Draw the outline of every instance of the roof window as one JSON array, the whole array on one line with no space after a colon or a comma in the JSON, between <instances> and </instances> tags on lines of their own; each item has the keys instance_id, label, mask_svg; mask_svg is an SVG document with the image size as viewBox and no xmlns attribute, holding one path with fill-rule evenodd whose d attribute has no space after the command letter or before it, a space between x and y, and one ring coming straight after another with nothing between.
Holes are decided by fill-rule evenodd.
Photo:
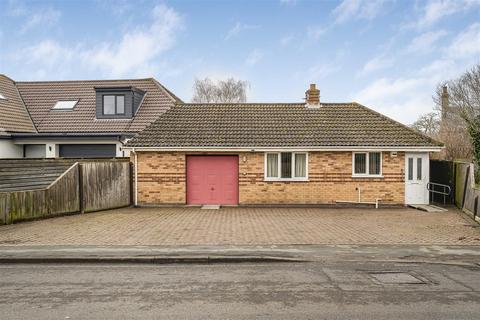
<instances>
[{"instance_id":1,"label":"roof window","mask_svg":"<svg viewBox=\"0 0 480 320\"><path fill-rule=\"evenodd\" d=\"M0 100L7 100L7 99L1 92L0 95Z\"/></svg>"},{"instance_id":2,"label":"roof window","mask_svg":"<svg viewBox=\"0 0 480 320\"><path fill-rule=\"evenodd\" d=\"M62 101L57 101L52 110L71 110L75 107L78 102L78 100L64 100Z\"/></svg>"}]
</instances>

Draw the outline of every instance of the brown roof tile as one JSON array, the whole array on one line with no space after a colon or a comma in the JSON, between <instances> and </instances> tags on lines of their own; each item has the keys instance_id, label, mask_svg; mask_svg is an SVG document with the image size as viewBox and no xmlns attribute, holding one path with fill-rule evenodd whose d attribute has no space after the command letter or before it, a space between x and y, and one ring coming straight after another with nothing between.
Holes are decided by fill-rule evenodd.
<instances>
[{"instance_id":1,"label":"brown roof tile","mask_svg":"<svg viewBox=\"0 0 480 320\"><path fill-rule=\"evenodd\" d=\"M135 133L143 129L172 106L179 100L154 79L118 80L59 81L25 82L17 82L17 86L36 126L39 133L52 132L63 132L67 133L72 132L80 133L85 132L104 132ZM133 119L96 119L96 86L133 86L147 92L142 105ZM57 110L51 110L58 100L79 100L73 111Z\"/></svg>"},{"instance_id":2,"label":"brown roof tile","mask_svg":"<svg viewBox=\"0 0 480 320\"><path fill-rule=\"evenodd\" d=\"M374 147L437 146L441 144L399 123L357 103L347 103L343 104L325 103L319 108L306 108L304 103L250 104L184 104L178 105L168 111L129 142L127 146L136 147L339 147L370 146Z\"/></svg>"},{"instance_id":3,"label":"brown roof tile","mask_svg":"<svg viewBox=\"0 0 480 320\"><path fill-rule=\"evenodd\" d=\"M4 96L7 99L0 99L0 129L9 132L35 132L35 128L19 94L14 81L4 75L0 74L0 94Z\"/></svg>"}]
</instances>

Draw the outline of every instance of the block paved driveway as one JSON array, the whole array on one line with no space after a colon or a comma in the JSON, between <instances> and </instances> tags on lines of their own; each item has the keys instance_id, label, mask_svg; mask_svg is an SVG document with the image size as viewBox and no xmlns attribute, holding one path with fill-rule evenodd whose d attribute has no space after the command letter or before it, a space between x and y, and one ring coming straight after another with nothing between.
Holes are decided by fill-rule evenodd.
<instances>
[{"instance_id":1,"label":"block paved driveway","mask_svg":"<svg viewBox=\"0 0 480 320\"><path fill-rule=\"evenodd\" d=\"M128 208L27 222L6 226L0 226L0 245L252 245L297 244L426 244L457 245L480 245L480 227L454 209L441 213L428 213L411 209L376 209L314 208L222 208L218 210L205 210L189 207L179 208Z\"/></svg>"}]
</instances>

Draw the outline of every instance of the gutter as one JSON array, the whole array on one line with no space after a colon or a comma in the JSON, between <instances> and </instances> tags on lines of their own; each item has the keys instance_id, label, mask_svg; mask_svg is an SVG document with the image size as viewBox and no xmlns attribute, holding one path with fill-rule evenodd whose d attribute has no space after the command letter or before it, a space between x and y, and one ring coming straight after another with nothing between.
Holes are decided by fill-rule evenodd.
<instances>
[{"instance_id":1,"label":"gutter","mask_svg":"<svg viewBox=\"0 0 480 320\"><path fill-rule=\"evenodd\" d=\"M251 146L253 147L128 147L128 146L123 149L142 151L181 151L192 152L196 151L225 152L263 152L270 151L274 152L291 151L369 151L404 151L427 152L438 152L445 148L443 146L433 147L420 147L422 146L414 147L409 146L397 147L399 146L391 147L359 146L325 147L318 146L318 147L257 147Z\"/></svg>"}]
</instances>

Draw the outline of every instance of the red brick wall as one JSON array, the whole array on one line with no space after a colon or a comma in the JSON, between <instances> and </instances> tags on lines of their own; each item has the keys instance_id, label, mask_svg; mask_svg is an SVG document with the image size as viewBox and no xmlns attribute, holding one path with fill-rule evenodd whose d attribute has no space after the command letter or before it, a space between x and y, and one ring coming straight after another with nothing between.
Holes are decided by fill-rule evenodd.
<instances>
[{"instance_id":1,"label":"red brick wall","mask_svg":"<svg viewBox=\"0 0 480 320\"><path fill-rule=\"evenodd\" d=\"M137 156L138 176L137 181L138 187L137 200L139 205L152 204L185 204L186 185L185 176L186 169L185 164L185 153L179 153L142 152L137 152ZM131 157L133 160L133 153Z\"/></svg>"},{"instance_id":2,"label":"red brick wall","mask_svg":"<svg viewBox=\"0 0 480 320\"><path fill-rule=\"evenodd\" d=\"M361 193L361 201L374 201L378 197L383 203L396 204L404 204L404 182L403 178L404 162L404 153L397 153L397 157L392 158L388 152L384 152L382 156L383 174L384 178L352 178L352 152L310 152L308 157L309 167L309 181L303 182L276 182L264 181L264 153L245 153L240 156L240 176L239 180L240 186L240 204L273 204L277 203L284 204L312 204L333 203L337 200L345 200L354 201L358 200L358 192L355 188L360 187Z\"/></svg>"},{"instance_id":3,"label":"red brick wall","mask_svg":"<svg viewBox=\"0 0 480 320\"><path fill-rule=\"evenodd\" d=\"M404 204L404 153L398 152L396 157L391 157L389 152L384 152L382 156L382 168L383 178L352 178L352 152L310 152L308 157L309 167L309 181L303 182L278 182L264 181L264 153L254 152L237 153L239 157L239 204L312 204L335 203L336 200L345 200L356 201L358 197L357 187L361 187L361 201L373 201L378 197L383 203L394 204ZM185 153L177 152L138 152L138 204L186 204Z\"/></svg>"}]
</instances>

